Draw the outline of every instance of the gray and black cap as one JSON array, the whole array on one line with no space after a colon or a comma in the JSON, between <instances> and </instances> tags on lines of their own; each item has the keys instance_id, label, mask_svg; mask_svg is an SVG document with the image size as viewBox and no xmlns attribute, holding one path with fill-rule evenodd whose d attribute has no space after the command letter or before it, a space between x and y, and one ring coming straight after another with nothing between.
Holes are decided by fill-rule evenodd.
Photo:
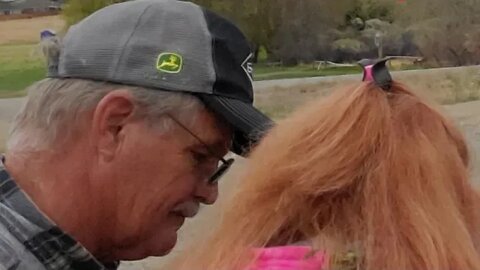
<instances>
[{"instance_id":1,"label":"gray and black cap","mask_svg":"<svg viewBox=\"0 0 480 270\"><path fill-rule=\"evenodd\" d=\"M49 76L60 78L79 78L97 80L164 90L188 92L199 97L208 108L225 119L235 130L233 151L238 154L242 154L273 124L270 119L253 107L251 52L248 42L239 29L229 21L210 11L190 2L171 0L135 0L109 6L98 11L71 27L63 39L61 52L57 63L49 67Z\"/></svg>"}]
</instances>

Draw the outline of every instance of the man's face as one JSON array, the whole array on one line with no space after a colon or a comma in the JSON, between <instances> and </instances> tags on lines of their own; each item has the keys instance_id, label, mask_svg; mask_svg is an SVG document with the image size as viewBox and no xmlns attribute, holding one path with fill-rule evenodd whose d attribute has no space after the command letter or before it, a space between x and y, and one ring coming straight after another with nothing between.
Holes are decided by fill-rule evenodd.
<instances>
[{"instance_id":1,"label":"man's face","mask_svg":"<svg viewBox=\"0 0 480 270\"><path fill-rule=\"evenodd\" d=\"M208 177L215 173L219 159L228 152L231 139L231 132L224 126L208 111L204 110L198 114L194 125L184 123L182 124L203 141L201 142L176 123L171 121L171 128L166 132L160 131L141 120L129 122L121 127L112 143L118 145L112 156L106 159L99 159L99 163L94 170L93 180L103 184L99 189L106 193L102 208L108 212L110 208L116 211L105 213L106 225L104 234L110 236L114 250L109 250L108 259L136 260L149 256L165 256L176 244L177 232L187 218L191 218L198 212L200 204L213 204L217 198L218 190L217 185L207 183ZM215 156L208 151L215 151ZM208 150L203 143L208 145Z\"/></svg>"}]
</instances>

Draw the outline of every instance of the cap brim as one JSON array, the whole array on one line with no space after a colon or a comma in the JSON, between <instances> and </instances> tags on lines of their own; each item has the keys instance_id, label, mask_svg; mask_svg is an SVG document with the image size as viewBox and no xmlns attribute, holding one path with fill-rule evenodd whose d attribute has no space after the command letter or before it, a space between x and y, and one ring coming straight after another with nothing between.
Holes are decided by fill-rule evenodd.
<instances>
[{"instance_id":1,"label":"cap brim","mask_svg":"<svg viewBox=\"0 0 480 270\"><path fill-rule=\"evenodd\" d=\"M206 95L200 95L201 99L209 109L221 116L234 128L234 137L233 141L232 152L240 155L245 156L249 151L262 137L274 123L270 118L248 103L236 99L204 94Z\"/></svg>"}]
</instances>

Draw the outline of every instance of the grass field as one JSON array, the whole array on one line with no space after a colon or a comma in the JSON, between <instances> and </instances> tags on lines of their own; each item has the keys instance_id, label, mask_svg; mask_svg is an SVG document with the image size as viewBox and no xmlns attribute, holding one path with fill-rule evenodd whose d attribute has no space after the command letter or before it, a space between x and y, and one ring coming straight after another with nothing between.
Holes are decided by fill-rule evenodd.
<instances>
[{"instance_id":1,"label":"grass field","mask_svg":"<svg viewBox=\"0 0 480 270\"><path fill-rule=\"evenodd\" d=\"M19 96L24 94L24 89L33 82L45 77L46 70L42 59L36 49L35 45L25 45L0 45L0 98Z\"/></svg>"},{"instance_id":2,"label":"grass field","mask_svg":"<svg viewBox=\"0 0 480 270\"><path fill-rule=\"evenodd\" d=\"M51 29L59 32L63 30L65 24L60 16L49 16L45 17L39 17L28 19L24 19L5 21L0 21L0 98L20 96L24 94L25 87L45 76L45 66L36 45L39 40L39 35L42 30L47 29Z\"/></svg>"}]
</instances>

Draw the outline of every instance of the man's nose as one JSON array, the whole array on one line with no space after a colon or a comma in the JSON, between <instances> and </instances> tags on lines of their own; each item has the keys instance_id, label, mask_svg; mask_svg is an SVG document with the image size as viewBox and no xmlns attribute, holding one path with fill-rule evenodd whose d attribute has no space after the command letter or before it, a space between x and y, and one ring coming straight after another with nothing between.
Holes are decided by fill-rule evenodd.
<instances>
[{"instance_id":1,"label":"man's nose","mask_svg":"<svg viewBox=\"0 0 480 270\"><path fill-rule=\"evenodd\" d=\"M196 197L201 203L209 205L213 204L217 199L218 197L218 185L217 183L211 184L204 182L198 185L195 191L195 195Z\"/></svg>"}]
</instances>

